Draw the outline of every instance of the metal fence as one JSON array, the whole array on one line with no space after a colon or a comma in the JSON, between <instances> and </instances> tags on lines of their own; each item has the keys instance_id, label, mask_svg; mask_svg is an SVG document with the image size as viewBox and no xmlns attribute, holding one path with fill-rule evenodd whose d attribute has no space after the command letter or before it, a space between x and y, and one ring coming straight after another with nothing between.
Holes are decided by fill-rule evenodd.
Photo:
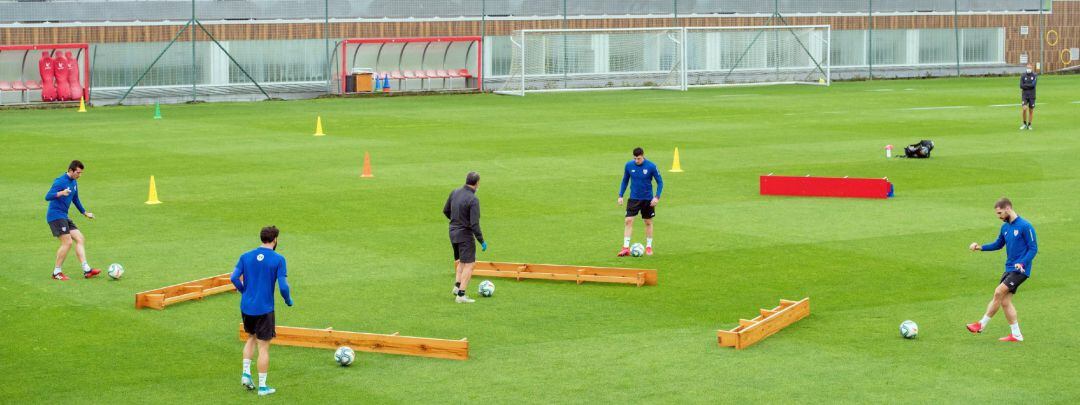
<instances>
[{"instance_id":1,"label":"metal fence","mask_svg":"<svg viewBox=\"0 0 1080 405\"><path fill-rule=\"evenodd\" d=\"M508 72L511 55L508 38L514 28L588 28L606 21L647 21L649 26L688 26L706 20L732 25L727 18L751 18L755 24L789 24L790 18L865 18L866 27L847 29L834 27L831 58L835 79L997 73L1016 68L1005 63L1005 27L965 26L959 23L960 15L1039 15L1039 24L1029 28L1041 37L1052 0L652 0L627 1L607 0L159 0L22 1L0 0L0 44L34 44L59 35L48 31L64 30L63 42L85 42L91 45L88 55L92 66L92 101L97 103L207 100L309 97L334 92L336 45L359 26L381 26L371 36L400 36L390 24L428 24L417 31L436 30L438 35L483 35L485 82L495 87ZM876 17L936 17L938 25L905 29L875 26ZM29 59L18 67L0 64L0 78L36 73L37 59ZM1032 62L1041 62L1043 52L1032 52ZM142 35L139 41L124 40L134 35Z\"/></svg>"}]
</instances>

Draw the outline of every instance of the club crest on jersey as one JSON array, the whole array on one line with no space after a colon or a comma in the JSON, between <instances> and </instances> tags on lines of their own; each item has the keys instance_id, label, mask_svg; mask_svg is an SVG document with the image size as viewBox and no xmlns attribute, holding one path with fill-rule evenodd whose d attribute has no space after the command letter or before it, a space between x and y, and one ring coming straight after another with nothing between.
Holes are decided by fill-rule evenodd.
<instances>
[{"instance_id":1,"label":"club crest on jersey","mask_svg":"<svg viewBox=\"0 0 1080 405\"><path fill-rule=\"evenodd\" d=\"M1018 236L1018 230L1014 230L1014 237L1017 236Z\"/></svg>"},{"instance_id":2,"label":"club crest on jersey","mask_svg":"<svg viewBox=\"0 0 1080 405\"><path fill-rule=\"evenodd\" d=\"M648 169L643 169L643 174L647 174L646 175L648 174Z\"/></svg>"},{"instance_id":3,"label":"club crest on jersey","mask_svg":"<svg viewBox=\"0 0 1080 405\"><path fill-rule=\"evenodd\" d=\"M256 258L258 262L259 261L263 261L264 257L264 255L262 254L258 254Z\"/></svg>"}]
</instances>

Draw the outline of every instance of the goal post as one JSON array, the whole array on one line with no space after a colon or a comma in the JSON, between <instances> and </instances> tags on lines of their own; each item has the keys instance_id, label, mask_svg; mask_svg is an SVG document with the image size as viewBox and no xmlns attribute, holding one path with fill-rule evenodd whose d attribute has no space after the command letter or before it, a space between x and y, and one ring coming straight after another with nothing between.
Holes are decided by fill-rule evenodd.
<instances>
[{"instance_id":1,"label":"goal post","mask_svg":"<svg viewBox=\"0 0 1080 405\"><path fill-rule=\"evenodd\" d=\"M830 84L831 28L827 25L792 25L785 26L629 28L621 29L554 29L514 31L510 38L513 55L509 72L497 93L519 95L529 92L621 89L663 89L686 90L690 87L762 84Z\"/></svg>"},{"instance_id":2,"label":"goal post","mask_svg":"<svg viewBox=\"0 0 1080 405\"><path fill-rule=\"evenodd\" d=\"M497 93L523 95L527 92L620 89L659 89L686 90L685 53L684 29L678 27L668 28L591 29L550 29L514 31L510 38L513 52L509 75Z\"/></svg>"}]
</instances>

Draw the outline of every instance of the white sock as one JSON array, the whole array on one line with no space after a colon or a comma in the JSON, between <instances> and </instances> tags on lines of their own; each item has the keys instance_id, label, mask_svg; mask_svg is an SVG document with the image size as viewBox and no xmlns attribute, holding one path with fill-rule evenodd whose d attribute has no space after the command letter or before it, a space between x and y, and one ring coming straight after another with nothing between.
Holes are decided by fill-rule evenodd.
<instances>
[{"instance_id":1,"label":"white sock","mask_svg":"<svg viewBox=\"0 0 1080 405\"><path fill-rule=\"evenodd\" d=\"M628 248L630 246L630 242L631 238L629 237L625 237L623 246L624 248Z\"/></svg>"},{"instance_id":2,"label":"white sock","mask_svg":"<svg viewBox=\"0 0 1080 405\"><path fill-rule=\"evenodd\" d=\"M1013 323L1015 324L1010 324L1011 332L1015 337L1019 337L1022 336L1018 323Z\"/></svg>"},{"instance_id":3,"label":"white sock","mask_svg":"<svg viewBox=\"0 0 1080 405\"><path fill-rule=\"evenodd\" d=\"M982 325L981 326L985 328L988 323L990 322L991 318L987 316L984 315L982 319L978 322Z\"/></svg>"},{"instance_id":4,"label":"white sock","mask_svg":"<svg viewBox=\"0 0 1080 405\"><path fill-rule=\"evenodd\" d=\"M259 386L260 388L264 388L268 387L266 385L267 373L259 373Z\"/></svg>"},{"instance_id":5,"label":"white sock","mask_svg":"<svg viewBox=\"0 0 1080 405\"><path fill-rule=\"evenodd\" d=\"M61 273L61 268L59 267L55 267L53 272L53 276L54 275Z\"/></svg>"},{"instance_id":6,"label":"white sock","mask_svg":"<svg viewBox=\"0 0 1080 405\"><path fill-rule=\"evenodd\" d=\"M243 359L243 374L250 375L251 361L251 359Z\"/></svg>"},{"instance_id":7,"label":"white sock","mask_svg":"<svg viewBox=\"0 0 1080 405\"><path fill-rule=\"evenodd\" d=\"M92 269L91 268L87 262L83 262L82 264L82 268L84 272L88 272Z\"/></svg>"},{"instance_id":8,"label":"white sock","mask_svg":"<svg viewBox=\"0 0 1080 405\"><path fill-rule=\"evenodd\" d=\"M651 247L653 239L651 238L647 238L646 241L646 247Z\"/></svg>"}]
</instances>

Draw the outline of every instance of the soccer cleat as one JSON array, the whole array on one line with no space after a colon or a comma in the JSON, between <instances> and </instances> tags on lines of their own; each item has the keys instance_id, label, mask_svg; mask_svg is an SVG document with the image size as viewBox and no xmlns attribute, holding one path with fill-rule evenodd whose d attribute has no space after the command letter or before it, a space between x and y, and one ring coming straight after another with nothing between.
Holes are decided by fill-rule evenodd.
<instances>
[{"instance_id":1,"label":"soccer cleat","mask_svg":"<svg viewBox=\"0 0 1080 405\"><path fill-rule=\"evenodd\" d=\"M259 387L258 390L258 395L261 396L269 395L274 393L277 391L273 388L267 387Z\"/></svg>"},{"instance_id":2,"label":"soccer cleat","mask_svg":"<svg viewBox=\"0 0 1080 405\"><path fill-rule=\"evenodd\" d=\"M1017 336L1012 334L1009 334L1009 335L1005 337L999 338L999 341L1012 342L1022 342L1023 340L1022 334L1021 336Z\"/></svg>"},{"instance_id":3,"label":"soccer cleat","mask_svg":"<svg viewBox=\"0 0 1080 405\"><path fill-rule=\"evenodd\" d=\"M976 323L967 324L966 326L969 331L973 333L981 333L981 332L983 328L982 324L978 322L974 322Z\"/></svg>"},{"instance_id":4,"label":"soccer cleat","mask_svg":"<svg viewBox=\"0 0 1080 405\"><path fill-rule=\"evenodd\" d=\"M471 299L466 296L462 295L459 296L455 298L455 303L473 303L476 301L473 299Z\"/></svg>"},{"instance_id":5,"label":"soccer cleat","mask_svg":"<svg viewBox=\"0 0 1080 405\"><path fill-rule=\"evenodd\" d=\"M250 390L254 390L256 387L254 383L251 378L251 374L242 374L241 384L247 389Z\"/></svg>"},{"instance_id":6,"label":"soccer cleat","mask_svg":"<svg viewBox=\"0 0 1080 405\"><path fill-rule=\"evenodd\" d=\"M52 278L56 280L63 281L69 280L69 277L67 276L61 272L52 275L51 279Z\"/></svg>"},{"instance_id":7,"label":"soccer cleat","mask_svg":"<svg viewBox=\"0 0 1080 405\"><path fill-rule=\"evenodd\" d=\"M1019 129L1022 130L1028 129L1026 124L1022 124Z\"/></svg>"},{"instance_id":8,"label":"soccer cleat","mask_svg":"<svg viewBox=\"0 0 1080 405\"><path fill-rule=\"evenodd\" d=\"M1027 130L1033 130L1032 126L1029 123L1026 127Z\"/></svg>"},{"instance_id":9,"label":"soccer cleat","mask_svg":"<svg viewBox=\"0 0 1080 405\"><path fill-rule=\"evenodd\" d=\"M619 252L617 255L619 257L629 256L630 255L630 251L628 247L623 247Z\"/></svg>"},{"instance_id":10,"label":"soccer cleat","mask_svg":"<svg viewBox=\"0 0 1080 405\"><path fill-rule=\"evenodd\" d=\"M458 291L459 291L458 287L453 287L452 291L452 295L455 297L459 296L458 295Z\"/></svg>"},{"instance_id":11,"label":"soccer cleat","mask_svg":"<svg viewBox=\"0 0 1080 405\"><path fill-rule=\"evenodd\" d=\"M101 271L100 269L93 268L89 271L85 271L84 274L84 278L88 279L94 277L102 272Z\"/></svg>"},{"instance_id":12,"label":"soccer cleat","mask_svg":"<svg viewBox=\"0 0 1080 405\"><path fill-rule=\"evenodd\" d=\"M653 255L653 251L651 247L651 246L645 248L645 253L648 257L649 256Z\"/></svg>"}]
</instances>

